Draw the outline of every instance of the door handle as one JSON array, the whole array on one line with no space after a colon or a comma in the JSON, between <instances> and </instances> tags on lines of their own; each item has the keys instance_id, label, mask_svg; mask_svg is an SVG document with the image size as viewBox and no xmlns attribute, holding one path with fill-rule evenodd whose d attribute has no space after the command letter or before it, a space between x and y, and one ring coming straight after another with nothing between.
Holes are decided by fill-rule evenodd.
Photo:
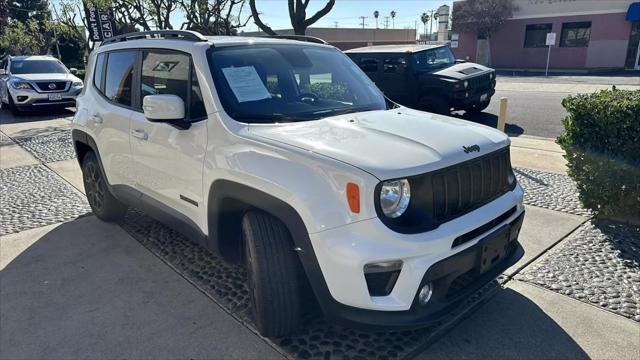
<instances>
[{"instance_id":1,"label":"door handle","mask_svg":"<svg viewBox=\"0 0 640 360\"><path fill-rule=\"evenodd\" d=\"M103 120L101 116L99 115L92 115L94 116L90 116L89 120L90 120L96 124L98 124L98 125L103 123Z\"/></svg>"},{"instance_id":2,"label":"door handle","mask_svg":"<svg viewBox=\"0 0 640 360\"><path fill-rule=\"evenodd\" d=\"M131 133L132 136L141 140L147 140L148 138L148 134L143 130L137 129L133 129L132 128Z\"/></svg>"}]
</instances>

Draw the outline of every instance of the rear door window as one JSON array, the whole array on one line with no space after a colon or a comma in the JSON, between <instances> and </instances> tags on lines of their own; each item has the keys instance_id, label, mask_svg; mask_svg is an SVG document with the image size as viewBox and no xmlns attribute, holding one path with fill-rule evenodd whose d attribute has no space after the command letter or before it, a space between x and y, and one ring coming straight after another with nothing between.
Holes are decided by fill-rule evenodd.
<instances>
[{"instance_id":1,"label":"rear door window","mask_svg":"<svg viewBox=\"0 0 640 360\"><path fill-rule=\"evenodd\" d=\"M136 51L118 51L113 52L108 55L104 88L104 95L111 101L128 107L132 106L132 87L133 77L137 53Z\"/></svg>"}]
</instances>

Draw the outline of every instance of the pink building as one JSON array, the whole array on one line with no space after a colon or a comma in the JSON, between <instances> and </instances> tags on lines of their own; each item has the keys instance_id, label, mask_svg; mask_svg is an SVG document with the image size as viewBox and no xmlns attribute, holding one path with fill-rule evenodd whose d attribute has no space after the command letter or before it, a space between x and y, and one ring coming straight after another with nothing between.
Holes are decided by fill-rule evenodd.
<instances>
[{"instance_id":1,"label":"pink building","mask_svg":"<svg viewBox=\"0 0 640 360\"><path fill-rule=\"evenodd\" d=\"M584 69L588 70L607 69L640 69L639 49L640 41L640 3L629 0L513 0L519 9L512 15L490 39L490 48L491 64L494 68L535 69L545 68L548 48L545 44L547 33L556 33L555 44L551 47L550 69ZM459 34L457 48L452 43L452 48L457 58L476 60L478 47L477 34ZM456 3L454 3L453 16L455 18Z\"/></svg>"}]
</instances>

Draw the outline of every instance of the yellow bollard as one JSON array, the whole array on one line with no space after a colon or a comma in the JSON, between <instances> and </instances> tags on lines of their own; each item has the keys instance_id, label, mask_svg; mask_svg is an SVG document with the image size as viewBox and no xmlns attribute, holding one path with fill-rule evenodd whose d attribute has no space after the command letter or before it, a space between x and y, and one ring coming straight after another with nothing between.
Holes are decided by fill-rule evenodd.
<instances>
[{"instance_id":1,"label":"yellow bollard","mask_svg":"<svg viewBox=\"0 0 640 360\"><path fill-rule=\"evenodd\" d=\"M501 97L500 100L500 109L497 126L497 129L503 132L505 131L506 119L507 111L508 99L505 97Z\"/></svg>"}]
</instances>

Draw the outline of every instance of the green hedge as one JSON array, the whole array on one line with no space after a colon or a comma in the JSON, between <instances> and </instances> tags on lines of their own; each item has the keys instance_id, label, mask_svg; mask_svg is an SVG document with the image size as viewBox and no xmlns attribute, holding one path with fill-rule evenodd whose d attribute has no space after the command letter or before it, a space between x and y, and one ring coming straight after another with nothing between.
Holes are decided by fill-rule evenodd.
<instances>
[{"instance_id":1,"label":"green hedge","mask_svg":"<svg viewBox=\"0 0 640 360\"><path fill-rule=\"evenodd\" d=\"M558 138L558 142L565 151L568 162L568 174L576 181L583 204L601 217L620 218L636 221L640 218L640 90L633 91L619 90L607 90L594 93L566 97L562 104L569 114L562 122L566 131Z\"/></svg>"}]
</instances>

